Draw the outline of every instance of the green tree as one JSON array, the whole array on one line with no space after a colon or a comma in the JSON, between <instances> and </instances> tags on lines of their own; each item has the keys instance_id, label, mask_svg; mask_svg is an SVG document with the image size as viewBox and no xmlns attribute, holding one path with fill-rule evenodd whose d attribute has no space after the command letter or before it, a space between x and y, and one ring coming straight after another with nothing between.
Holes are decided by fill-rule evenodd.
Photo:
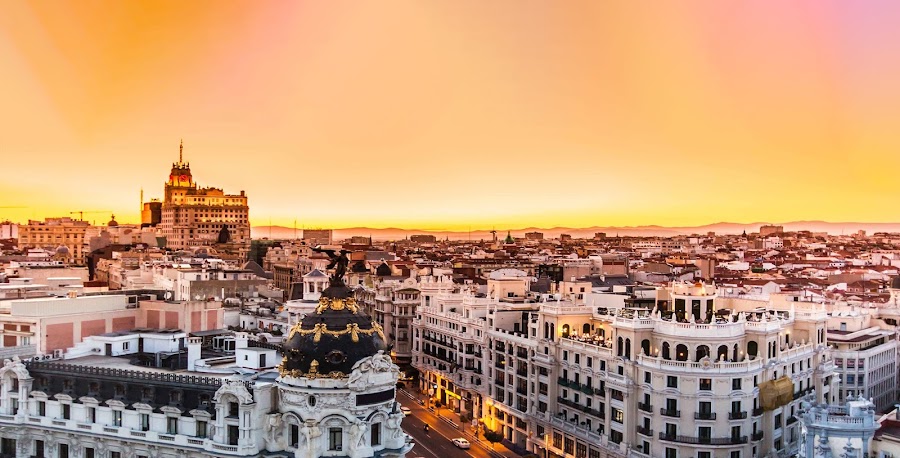
<instances>
[{"instance_id":1,"label":"green tree","mask_svg":"<svg viewBox=\"0 0 900 458\"><path fill-rule=\"evenodd\" d=\"M484 435L485 440L491 443L493 449L496 442L501 442L504 438L503 434L497 431L485 430Z\"/></svg>"}]
</instances>

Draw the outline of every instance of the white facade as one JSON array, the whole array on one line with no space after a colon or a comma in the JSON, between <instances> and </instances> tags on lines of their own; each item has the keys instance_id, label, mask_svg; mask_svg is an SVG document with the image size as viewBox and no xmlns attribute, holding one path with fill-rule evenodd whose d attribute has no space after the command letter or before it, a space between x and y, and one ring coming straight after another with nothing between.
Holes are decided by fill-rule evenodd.
<instances>
[{"instance_id":1,"label":"white facade","mask_svg":"<svg viewBox=\"0 0 900 458\"><path fill-rule=\"evenodd\" d=\"M657 310L626 308L610 309L581 306L569 301L511 304L463 293L439 295L431 307L421 307L414 324L413 364L425 374L422 389L462 412L470 412L490 429L500 431L507 440L534 453L556 456L702 457L707 456L749 457L800 451L801 441L798 398L814 389L821 401L830 401L837 381L825 338L826 313L818 306L796 310L758 301L718 298L714 286L682 284L661 292ZM778 401L762 403L761 393Z\"/></svg>"}]
</instances>

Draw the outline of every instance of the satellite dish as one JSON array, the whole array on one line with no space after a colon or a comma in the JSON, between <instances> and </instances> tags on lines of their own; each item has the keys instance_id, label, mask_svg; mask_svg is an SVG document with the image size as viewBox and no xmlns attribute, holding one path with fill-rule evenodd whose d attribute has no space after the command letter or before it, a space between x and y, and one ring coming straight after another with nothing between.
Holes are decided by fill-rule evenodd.
<instances>
[{"instance_id":1,"label":"satellite dish","mask_svg":"<svg viewBox=\"0 0 900 458\"><path fill-rule=\"evenodd\" d=\"M167 291L165 294L165 300L172 300L173 295L171 291Z\"/></svg>"}]
</instances>

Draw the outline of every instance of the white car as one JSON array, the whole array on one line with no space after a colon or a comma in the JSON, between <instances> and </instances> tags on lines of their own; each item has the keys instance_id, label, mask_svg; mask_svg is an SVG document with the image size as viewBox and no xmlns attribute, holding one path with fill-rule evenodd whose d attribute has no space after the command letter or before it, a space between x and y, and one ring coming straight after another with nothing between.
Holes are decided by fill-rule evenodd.
<instances>
[{"instance_id":1,"label":"white car","mask_svg":"<svg viewBox=\"0 0 900 458\"><path fill-rule=\"evenodd\" d=\"M467 439L463 438L455 438L450 441L455 445L455 446L461 449L469 449L470 447L470 443Z\"/></svg>"},{"instance_id":2,"label":"white car","mask_svg":"<svg viewBox=\"0 0 900 458\"><path fill-rule=\"evenodd\" d=\"M406 416L409 416L411 413L411 409L410 409L407 407L400 407L401 412Z\"/></svg>"}]
</instances>

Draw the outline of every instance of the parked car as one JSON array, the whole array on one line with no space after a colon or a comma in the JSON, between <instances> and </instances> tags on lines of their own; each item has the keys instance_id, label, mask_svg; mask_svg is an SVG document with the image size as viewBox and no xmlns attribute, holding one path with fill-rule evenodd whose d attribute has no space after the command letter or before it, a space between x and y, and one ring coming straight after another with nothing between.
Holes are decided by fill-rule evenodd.
<instances>
[{"instance_id":1,"label":"parked car","mask_svg":"<svg viewBox=\"0 0 900 458\"><path fill-rule=\"evenodd\" d=\"M407 407L400 407L401 412L406 416L410 415L412 410Z\"/></svg>"},{"instance_id":2,"label":"parked car","mask_svg":"<svg viewBox=\"0 0 900 458\"><path fill-rule=\"evenodd\" d=\"M455 446L461 449L469 449L470 447L470 443L467 439L463 438L455 438L450 441L455 445Z\"/></svg>"}]
</instances>

